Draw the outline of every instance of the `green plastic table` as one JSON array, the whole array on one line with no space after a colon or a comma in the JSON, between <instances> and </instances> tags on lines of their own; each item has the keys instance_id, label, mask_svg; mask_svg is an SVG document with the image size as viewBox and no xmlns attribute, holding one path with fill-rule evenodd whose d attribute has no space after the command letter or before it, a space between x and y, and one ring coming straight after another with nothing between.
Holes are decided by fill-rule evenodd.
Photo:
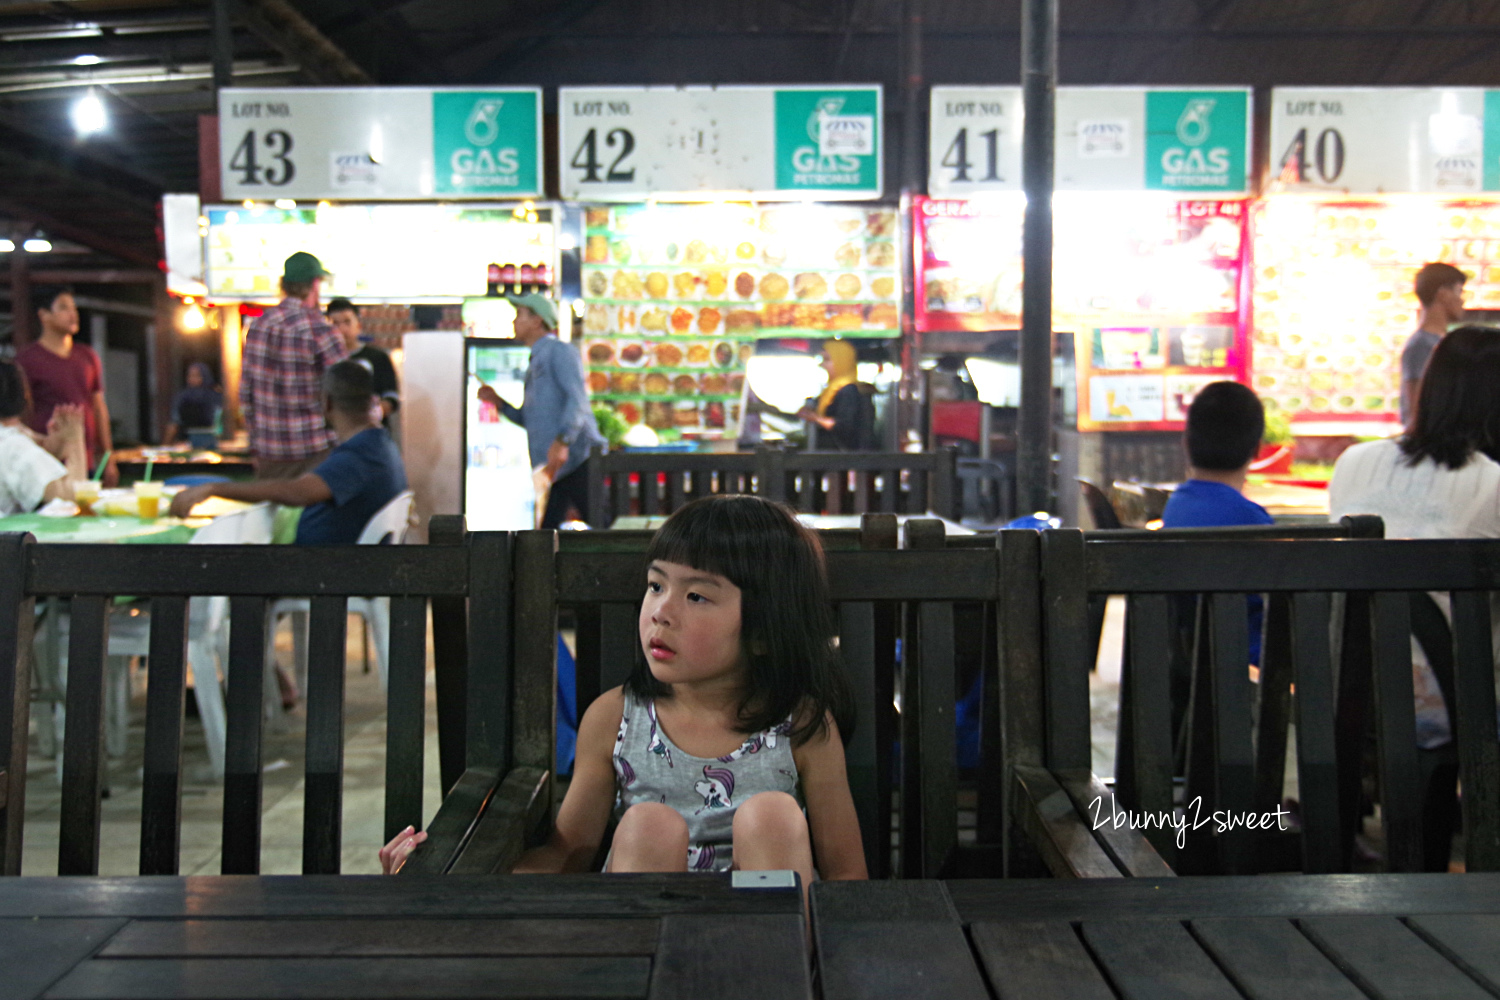
<instances>
[{"instance_id":1,"label":"green plastic table","mask_svg":"<svg viewBox=\"0 0 1500 1000\"><path fill-rule=\"evenodd\" d=\"M197 529L207 523L206 519L183 520L169 517L147 520L125 516L55 518L28 513L0 518L0 532L29 532L41 543L129 543L184 544L191 540Z\"/></svg>"}]
</instances>

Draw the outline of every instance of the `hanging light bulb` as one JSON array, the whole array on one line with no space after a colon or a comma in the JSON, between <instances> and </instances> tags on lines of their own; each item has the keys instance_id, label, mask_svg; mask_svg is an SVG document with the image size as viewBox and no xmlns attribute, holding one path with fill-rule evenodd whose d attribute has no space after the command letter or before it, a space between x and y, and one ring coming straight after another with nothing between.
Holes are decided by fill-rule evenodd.
<instances>
[{"instance_id":1,"label":"hanging light bulb","mask_svg":"<svg viewBox=\"0 0 1500 1000\"><path fill-rule=\"evenodd\" d=\"M182 313L181 322L182 329L187 332L195 332L203 330L207 326L205 314L192 297L185 298L186 307Z\"/></svg>"},{"instance_id":2,"label":"hanging light bulb","mask_svg":"<svg viewBox=\"0 0 1500 1000\"><path fill-rule=\"evenodd\" d=\"M71 110L71 117L76 132L81 136L89 135L104 130L108 124L108 117L105 105L91 86L74 104Z\"/></svg>"}]
</instances>

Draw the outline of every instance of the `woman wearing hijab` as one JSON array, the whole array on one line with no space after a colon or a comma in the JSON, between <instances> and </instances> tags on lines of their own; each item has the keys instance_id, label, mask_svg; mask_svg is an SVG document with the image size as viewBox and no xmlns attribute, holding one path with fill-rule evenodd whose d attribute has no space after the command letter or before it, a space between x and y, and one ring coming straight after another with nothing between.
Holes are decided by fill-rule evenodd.
<instances>
[{"instance_id":1,"label":"woman wearing hijab","mask_svg":"<svg viewBox=\"0 0 1500 1000\"><path fill-rule=\"evenodd\" d=\"M830 340L823 344L821 367L828 373L828 383L816 400L810 398L797 416L812 423L816 426L813 444L814 450L875 451L874 428L874 410L871 387L858 381L856 372L857 356L854 343L841 340Z\"/></svg>"},{"instance_id":2,"label":"woman wearing hijab","mask_svg":"<svg viewBox=\"0 0 1500 1000\"><path fill-rule=\"evenodd\" d=\"M172 444L186 429L213 428L217 426L222 406L222 396L214 387L212 371L206 363L196 361L188 369L186 379L187 385L174 399L170 421L163 439L164 444Z\"/></svg>"}]
</instances>

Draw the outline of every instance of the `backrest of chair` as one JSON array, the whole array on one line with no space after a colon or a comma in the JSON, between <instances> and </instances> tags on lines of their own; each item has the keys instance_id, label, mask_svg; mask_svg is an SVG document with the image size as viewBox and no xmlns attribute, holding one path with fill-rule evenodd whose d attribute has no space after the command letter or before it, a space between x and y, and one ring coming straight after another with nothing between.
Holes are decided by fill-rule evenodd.
<instances>
[{"instance_id":1,"label":"backrest of chair","mask_svg":"<svg viewBox=\"0 0 1500 1000\"><path fill-rule=\"evenodd\" d=\"M414 497L414 491L407 490L400 493L373 515L361 532L356 544L367 545L403 544L409 527L409 519Z\"/></svg>"},{"instance_id":2,"label":"backrest of chair","mask_svg":"<svg viewBox=\"0 0 1500 1000\"><path fill-rule=\"evenodd\" d=\"M669 515L690 501L706 495L756 492L762 460L754 453L742 452L722 453L606 452L597 449L589 459L587 473L589 480L589 523L596 528L605 528L618 517L636 514L643 516Z\"/></svg>"},{"instance_id":3,"label":"backrest of chair","mask_svg":"<svg viewBox=\"0 0 1500 1000\"><path fill-rule=\"evenodd\" d=\"M229 595L230 611L222 865L225 874L257 872L260 864L264 645L269 602L279 596L310 596L311 608L308 649L307 758L304 804L303 871L336 874L340 865L346 608L348 597L390 596L389 680L387 705L386 835L421 821L427 600L466 597L486 583L494 571L487 563L471 564L468 545L299 547L252 544L201 546L36 544L28 534L0 537L0 654L0 827L0 873L19 874L25 786L31 617L37 597L60 596L70 599L68 722L64 743L59 874L89 874L98 872L107 606L116 594L151 599L142 813L141 873L176 874L178 864L184 674L188 601L194 595ZM484 719L495 713L481 695L470 697L470 711ZM483 728L468 740L473 754L490 744ZM495 546L479 535L474 547L487 553Z\"/></svg>"},{"instance_id":4,"label":"backrest of chair","mask_svg":"<svg viewBox=\"0 0 1500 1000\"><path fill-rule=\"evenodd\" d=\"M950 447L917 453L815 452L778 452L779 464L772 469L764 496L783 501L805 513L832 514L896 513L920 515L930 512L952 520L959 517L956 454Z\"/></svg>"},{"instance_id":5,"label":"backrest of chair","mask_svg":"<svg viewBox=\"0 0 1500 1000\"><path fill-rule=\"evenodd\" d=\"M1080 532L1046 532L1042 541L1046 649L1045 757L1051 767L1089 767L1087 674L1092 662L1080 628L1091 594L1124 594L1127 598L1127 654L1120 709L1136 733L1121 793L1128 807L1150 814L1171 811L1174 768L1168 682L1173 595L1199 596L1188 745L1186 801L1203 796L1202 816L1224 809L1236 815L1263 814L1280 806L1280 763L1274 719L1294 684L1303 863L1307 872L1347 870L1359 811L1359 789L1367 719L1373 718L1389 868L1399 871L1421 870L1421 799L1413 707L1410 592L1448 591L1453 605L1454 718L1463 786L1467 865L1472 871L1500 868L1500 752L1495 745L1495 695L1488 593L1500 580L1500 542L1298 538L1268 541L1244 538L1087 541ZM1189 837L1208 852L1175 855L1178 870L1254 871L1261 838L1244 830L1229 830L1214 838ZM1267 593L1264 654L1258 686L1248 679L1246 595ZM1147 832L1166 858L1174 858L1173 832ZM1251 720L1257 699L1261 717L1258 739Z\"/></svg>"},{"instance_id":6,"label":"backrest of chair","mask_svg":"<svg viewBox=\"0 0 1500 1000\"><path fill-rule=\"evenodd\" d=\"M273 504L261 503L244 510L217 517L194 534L190 544L271 544L276 508ZM189 603L189 619L210 631L220 628L228 608L228 599L221 594L205 598L192 598Z\"/></svg>"},{"instance_id":7,"label":"backrest of chair","mask_svg":"<svg viewBox=\"0 0 1500 1000\"><path fill-rule=\"evenodd\" d=\"M1095 484L1080 477L1077 481L1083 498L1089 510L1096 528L1107 530L1123 528L1123 524L1105 492Z\"/></svg>"}]
</instances>

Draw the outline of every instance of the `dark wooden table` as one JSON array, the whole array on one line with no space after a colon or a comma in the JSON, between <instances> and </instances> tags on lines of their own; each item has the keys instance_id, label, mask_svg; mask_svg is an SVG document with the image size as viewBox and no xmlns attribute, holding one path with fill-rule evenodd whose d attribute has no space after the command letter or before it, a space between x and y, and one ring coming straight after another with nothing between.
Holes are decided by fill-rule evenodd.
<instances>
[{"instance_id":1,"label":"dark wooden table","mask_svg":"<svg viewBox=\"0 0 1500 1000\"><path fill-rule=\"evenodd\" d=\"M810 1000L811 990L800 891L731 888L729 876L690 874L667 876L459 876L423 877L257 876L90 878L14 878L0 880L0 998L165 998L398 997L402 998L621 997Z\"/></svg>"},{"instance_id":2,"label":"dark wooden table","mask_svg":"<svg viewBox=\"0 0 1500 1000\"><path fill-rule=\"evenodd\" d=\"M1460 875L1315 875L1149 879L918 881L814 884L811 905L824 1000L899 998L1067 1000L1294 998L1304 1000L1383 998L1461 1000L1500 997L1500 873Z\"/></svg>"}]
</instances>

